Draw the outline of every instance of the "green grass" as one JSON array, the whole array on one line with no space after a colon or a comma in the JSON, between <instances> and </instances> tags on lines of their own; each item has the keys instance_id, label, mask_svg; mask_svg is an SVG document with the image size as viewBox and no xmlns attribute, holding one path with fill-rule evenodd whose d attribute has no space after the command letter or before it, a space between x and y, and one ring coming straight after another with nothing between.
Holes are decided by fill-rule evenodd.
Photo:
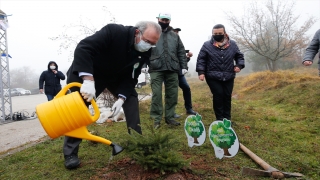
<instances>
[{"instance_id":1,"label":"green grass","mask_svg":"<svg viewBox=\"0 0 320 180\"><path fill-rule=\"evenodd\" d=\"M305 175L304 179L320 179L320 132L320 107L320 78L316 77L317 73L312 71L301 70L294 72L290 71L266 72L257 73L247 76L236 78L232 104L232 125L238 135L240 142L261 158L272 166L282 171L289 172L298 172ZM99 179L97 174L107 169L118 161L128 157L126 152L121 153L110 160L112 149L104 144L93 144L85 140L80 145L79 156L82 162L81 167L76 170L66 170L63 165L64 161L62 151L63 137L52 140L48 140L14 154L0 159L0 179ZM241 176L241 167L261 168L240 150L234 158L224 158L220 160L215 157L213 148L208 138L202 146L189 148L187 144L187 139L184 132L183 126L175 127L168 127L163 121L160 127L172 135L172 139L177 142L173 149L187 157L192 158L190 169L196 174L200 175L205 179L260 179L256 177ZM207 132L210 124L215 120L212 108L212 96L206 83L195 79L187 79L192 89L193 108L201 114ZM91 131L95 131L101 136L109 139L121 145L124 141L126 130L126 123L113 123L100 125L92 124L87 128ZM152 123L149 118L150 100L140 102L141 121L143 130L147 130L146 125ZM179 101L176 112L183 115L179 120L183 124L186 117L181 89L179 91ZM150 87L146 86L138 91L150 92Z\"/></svg>"}]
</instances>

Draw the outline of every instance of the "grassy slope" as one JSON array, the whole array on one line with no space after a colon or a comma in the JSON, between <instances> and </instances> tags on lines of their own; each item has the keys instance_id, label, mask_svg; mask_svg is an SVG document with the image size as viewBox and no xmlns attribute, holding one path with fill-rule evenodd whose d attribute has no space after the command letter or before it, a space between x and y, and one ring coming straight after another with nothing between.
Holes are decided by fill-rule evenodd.
<instances>
[{"instance_id":1,"label":"grassy slope","mask_svg":"<svg viewBox=\"0 0 320 180\"><path fill-rule=\"evenodd\" d=\"M320 152L319 148L320 144L319 121L320 107L320 78L316 77L317 71L297 71L293 72L289 71L281 71L273 73L267 72L262 72L242 77L236 78L233 96L232 122L240 140L244 145L275 168L288 172L299 172L305 175L309 179L320 179ZM98 171L105 171L113 163L127 156L124 152L116 156L110 162L111 148L101 144L94 145L85 139L81 145L79 155L82 161L82 167L76 170L69 171L64 168L63 163L62 146L63 141L61 137L54 140L49 140L27 149L4 158L0 159L0 179L88 179L96 175ZM173 150L183 153L187 157L193 158L191 167L197 174L203 174L205 179L225 179L225 177L232 179L255 179L257 178L243 177L240 173L243 166L262 169L241 151L233 158L216 159L209 139L200 147L189 148L182 126L178 127L169 127L162 123L162 129L172 134L172 139L178 142ZM209 126L214 119L212 107L212 96L206 83L193 79L188 79L192 92L194 109L201 114L207 131ZM106 137L117 143L122 143L126 132L125 122L101 125L94 124L87 128L91 131L95 131L101 136ZM150 100L141 103L140 109L143 129L152 122L149 120ZM177 112L184 115L179 120L183 123L186 117L183 105L183 97L180 90ZM207 171L199 167L208 165ZM151 90L145 86L146 91ZM147 130L143 133L148 135Z\"/></svg>"},{"instance_id":2,"label":"grassy slope","mask_svg":"<svg viewBox=\"0 0 320 180\"><path fill-rule=\"evenodd\" d=\"M317 72L303 72L279 71L274 73L268 72L262 72L238 79L238 86L239 100L234 101L233 115L239 123L240 129L238 130L239 136L243 138L242 143L247 145L253 151L267 162L277 168L284 171L297 171L309 176L309 178L320 179L319 161L320 157L319 151L320 127L319 120L320 111L319 107L320 103L319 99L320 95L320 78L315 76ZM246 125L251 127L249 131L243 131L242 128Z\"/></svg>"}]
</instances>

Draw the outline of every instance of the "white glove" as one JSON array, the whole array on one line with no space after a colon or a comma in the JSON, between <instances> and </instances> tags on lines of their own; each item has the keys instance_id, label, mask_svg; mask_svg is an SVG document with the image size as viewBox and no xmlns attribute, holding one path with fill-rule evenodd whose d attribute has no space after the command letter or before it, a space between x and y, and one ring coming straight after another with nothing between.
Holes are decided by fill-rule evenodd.
<instances>
[{"instance_id":1,"label":"white glove","mask_svg":"<svg viewBox=\"0 0 320 180\"><path fill-rule=\"evenodd\" d=\"M182 69L182 74L184 75L189 71L187 69Z\"/></svg>"},{"instance_id":2,"label":"white glove","mask_svg":"<svg viewBox=\"0 0 320 180\"><path fill-rule=\"evenodd\" d=\"M148 69L150 68L146 67L148 68L143 68L141 69L141 73L148 73Z\"/></svg>"},{"instance_id":3,"label":"white glove","mask_svg":"<svg viewBox=\"0 0 320 180\"><path fill-rule=\"evenodd\" d=\"M80 92L84 99L86 99L87 102L90 102L95 96L95 92L96 92L95 88L94 81L90 80L84 80L82 85L80 89Z\"/></svg>"},{"instance_id":4,"label":"white glove","mask_svg":"<svg viewBox=\"0 0 320 180\"><path fill-rule=\"evenodd\" d=\"M109 117L114 117L115 116L119 113L124 102L125 101L121 98L119 98L113 105L111 109L113 112L113 114Z\"/></svg>"}]
</instances>

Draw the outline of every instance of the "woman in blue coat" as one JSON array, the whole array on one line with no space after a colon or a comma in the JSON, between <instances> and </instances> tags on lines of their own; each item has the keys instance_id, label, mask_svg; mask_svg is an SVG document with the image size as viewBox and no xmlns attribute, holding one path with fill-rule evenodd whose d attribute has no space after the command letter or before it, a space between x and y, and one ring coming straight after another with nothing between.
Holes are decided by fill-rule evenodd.
<instances>
[{"instance_id":1,"label":"woman in blue coat","mask_svg":"<svg viewBox=\"0 0 320 180\"><path fill-rule=\"evenodd\" d=\"M205 79L213 95L213 107L215 115L217 120L222 120L224 118L231 120L231 99L233 88L234 83L234 79L237 73L241 71L245 67L244 56L240 51L235 41L229 39L229 37L226 33L225 28L222 24L218 24L213 27L211 40L204 43L200 51L197 59L196 70L198 72L199 78L202 82Z\"/></svg>"},{"instance_id":2,"label":"woman in blue coat","mask_svg":"<svg viewBox=\"0 0 320 180\"><path fill-rule=\"evenodd\" d=\"M42 72L39 79L39 89L41 93L45 93L47 97L48 101L52 100L61 89L60 79L61 80L65 80L65 75L60 71L58 71L58 66L55 61L50 61L48 64L48 68L47 70Z\"/></svg>"}]
</instances>

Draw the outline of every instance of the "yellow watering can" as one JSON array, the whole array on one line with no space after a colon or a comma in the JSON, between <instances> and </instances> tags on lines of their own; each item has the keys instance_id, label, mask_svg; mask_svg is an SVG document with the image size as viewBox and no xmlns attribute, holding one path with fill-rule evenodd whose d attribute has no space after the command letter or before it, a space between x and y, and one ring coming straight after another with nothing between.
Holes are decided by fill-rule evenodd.
<instances>
[{"instance_id":1,"label":"yellow watering can","mask_svg":"<svg viewBox=\"0 0 320 180\"><path fill-rule=\"evenodd\" d=\"M89 111L82 98L79 92L77 91L71 93L66 95L67 91L72 87L81 87L81 83L70 83L63 88L55 97L53 100L40 104L36 106L36 111L38 118L46 132L51 138L55 138L59 137L63 135L77 138L89 140L106 144L112 146L113 150L112 154L115 155L122 152L123 148L120 146L108 140L91 134L87 130L86 126L96 121L100 117L100 112L98 107L94 100L91 101L95 114L92 116Z\"/></svg>"}]
</instances>

